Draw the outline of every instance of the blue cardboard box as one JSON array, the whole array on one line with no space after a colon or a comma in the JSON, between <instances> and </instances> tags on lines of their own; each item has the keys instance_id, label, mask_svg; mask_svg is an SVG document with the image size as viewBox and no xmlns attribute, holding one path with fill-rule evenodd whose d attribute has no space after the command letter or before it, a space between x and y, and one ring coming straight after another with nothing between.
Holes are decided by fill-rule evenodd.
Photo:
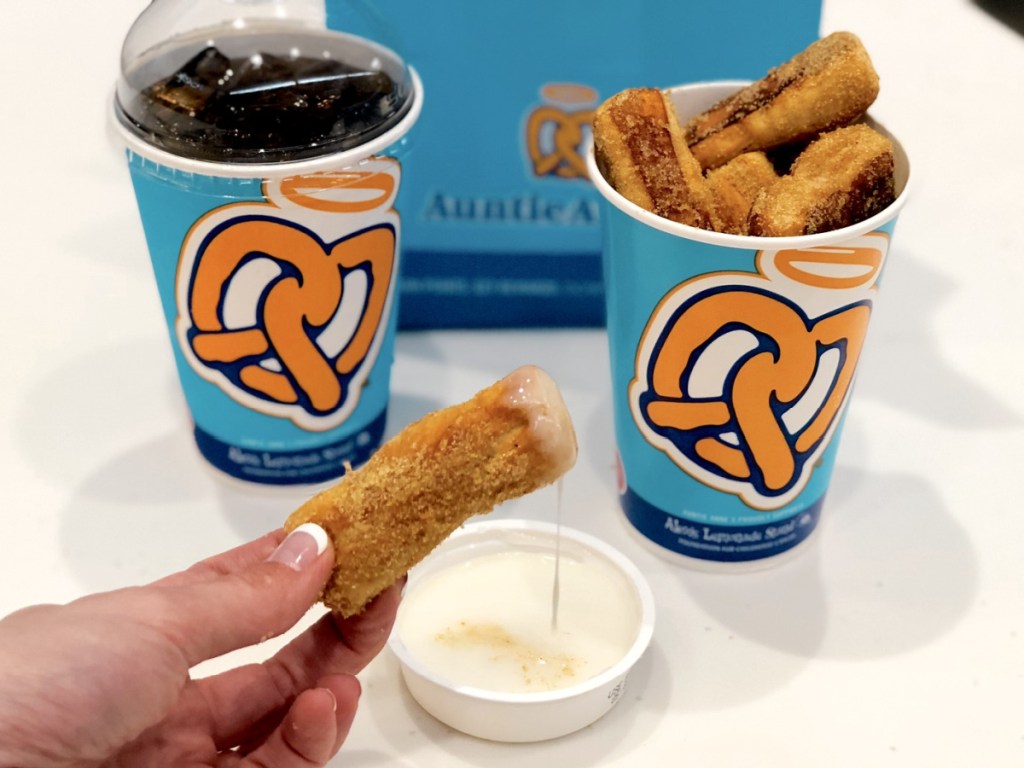
<instances>
[{"instance_id":1,"label":"blue cardboard box","mask_svg":"<svg viewBox=\"0 0 1024 768\"><path fill-rule=\"evenodd\" d=\"M327 0L327 24L334 29L370 37L395 47L422 76L425 95L422 115L410 138L413 144L399 200L403 221L399 319L404 328L595 326L603 324L604 312L597 196L587 177L581 154L590 136L589 119L596 105L625 87L661 87L714 79L757 79L810 44L819 34L822 0L729 0L717 3L688 0L564 0L497 2L493 0Z\"/></svg>"}]
</instances>

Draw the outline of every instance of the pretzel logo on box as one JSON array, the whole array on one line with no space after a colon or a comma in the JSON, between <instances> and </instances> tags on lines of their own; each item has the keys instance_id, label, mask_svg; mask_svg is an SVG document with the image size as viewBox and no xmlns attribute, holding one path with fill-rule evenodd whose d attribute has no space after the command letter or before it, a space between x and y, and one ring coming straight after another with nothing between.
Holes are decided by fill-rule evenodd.
<instances>
[{"instance_id":1,"label":"pretzel logo on box","mask_svg":"<svg viewBox=\"0 0 1024 768\"><path fill-rule=\"evenodd\" d=\"M640 341L629 400L633 418L645 439L690 475L709 486L739 496L750 508L776 510L799 496L838 427L864 341L877 283L889 245L885 233L871 233L839 246L756 252L757 273L711 273L677 285L657 306Z\"/></svg>"},{"instance_id":2,"label":"pretzel logo on box","mask_svg":"<svg viewBox=\"0 0 1024 768\"><path fill-rule=\"evenodd\" d=\"M552 177L568 179L586 179L588 175L583 153L598 95L594 89L584 85L565 83L552 83L544 86L540 93L544 103L535 107L528 116L525 130L527 152L531 162L533 174L539 177Z\"/></svg>"},{"instance_id":3,"label":"pretzel logo on box","mask_svg":"<svg viewBox=\"0 0 1024 768\"><path fill-rule=\"evenodd\" d=\"M375 158L343 171L268 181L263 184L264 202L236 203L217 208L196 222L185 239L179 258L176 283L178 341L188 362L200 376L219 387L234 400L260 413L285 418L308 431L324 431L340 425L355 407L382 340L382 321L386 321L396 281L399 216L392 207L399 180L399 163L389 158Z\"/></svg>"}]
</instances>

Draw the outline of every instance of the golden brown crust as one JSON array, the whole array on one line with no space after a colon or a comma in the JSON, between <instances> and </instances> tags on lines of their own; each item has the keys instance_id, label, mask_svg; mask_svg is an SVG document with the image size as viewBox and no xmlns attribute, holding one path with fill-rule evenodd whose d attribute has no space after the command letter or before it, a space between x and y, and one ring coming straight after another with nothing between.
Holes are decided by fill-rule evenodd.
<instances>
[{"instance_id":1,"label":"golden brown crust","mask_svg":"<svg viewBox=\"0 0 1024 768\"><path fill-rule=\"evenodd\" d=\"M773 165L763 152L750 152L739 155L724 165L707 173L707 182L713 196L722 232L744 235L748 233L747 222L751 207L758 194L778 179Z\"/></svg>"},{"instance_id":2,"label":"golden brown crust","mask_svg":"<svg viewBox=\"0 0 1024 768\"><path fill-rule=\"evenodd\" d=\"M576 442L570 419L553 382L541 370L527 366L478 393L469 401L427 415L385 443L369 462L297 509L284 524L289 531L306 522L316 522L326 530L334 546L336 567L321 599L326 605L345 616L356 614L374 597L396 581L471 516L488 512L501 502L523 495L555 481L576 461Z\"/></svg>"},{"instance_id":3,"label":"golden brown crust","mask_svg":"<svg viewBox=\"0 0 1024 768\"><path fill-rule=\"evenodd\" d=\"M864 123L828 132L808 146L795 161L790 172L759 194L752 207L748 223L750 234L762 236L786 236L812 234L848 226L878 213L895 200L893 144L889 139Z\"/></svg>"},{"instance_id":4,"label":"golden brown crust","mask_svg":"<svg viewBox=\"0 0 1024 768\"><path fill-rule=\"evenodd\" d=\"M810 139L819 133L855 120L867 110L878 94L879 81L868 54L857 36L848 32L836 32L816 42L787 62L769 72L765 77L720 102L704 113L688 121L683 128L685 138L698 162L706 169L715 168L744 152L768 149L791 142Z\"/></svg>"},{"instance_id":5,"label":"golden brown crust","mask_svg":"<svg viewBox=\"0 0 1024 768\"><path fill-rule=\"evenodd\" d=\"M603 176L624 197L647 210L671 220L697 227L714 228L716 222L711 195L703 178L701 168L688 149L673 109L661 90L650 88L636 88L620 92L603 103L596 111L593 123L595 158Z\"/></svg>"}]
</instances>

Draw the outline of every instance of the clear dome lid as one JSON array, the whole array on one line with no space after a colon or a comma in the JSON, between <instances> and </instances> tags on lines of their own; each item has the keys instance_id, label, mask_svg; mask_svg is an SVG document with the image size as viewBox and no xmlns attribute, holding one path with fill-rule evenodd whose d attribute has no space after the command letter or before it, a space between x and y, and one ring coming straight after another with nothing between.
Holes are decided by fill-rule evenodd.
<instances>
[{"instance_id":1,"label":"clear dome lid","mask_svg":"<svg viewBox=\"0 0 1024 768\"><path fill-rule=\"evenodd\" d=\"M353 18L352 28L373 31L373 39L326 29L323 0L154 0L133 24L124 43L114 105L117 118L126 130L150 145L179 156L212 162L273 163L308 159L358 147L394 127L408 112L415 95L409 68L394 47L393 33L365 2L351 0L333 16L335 22Z\"/></svg>"}]
</instances>

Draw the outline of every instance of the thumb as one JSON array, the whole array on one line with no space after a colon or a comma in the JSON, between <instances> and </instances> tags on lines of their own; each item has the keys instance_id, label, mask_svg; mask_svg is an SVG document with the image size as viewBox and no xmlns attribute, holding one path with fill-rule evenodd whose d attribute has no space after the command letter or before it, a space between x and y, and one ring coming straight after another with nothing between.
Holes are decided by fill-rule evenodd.
<instances>
[{"instance_id":1,"label":"thumb","mask_svg":"<svg viewBox=\"0 0 1024 768\"><path fill-rule=\"evenodd\" d=\"M318 598L334 566L333 551L326 533L319 525L307 523L293 530L264 561L196 583L167 587L171 610L162 617L161 628L184 654L190 666L210 658L269 639L286 631L297 623Z\"/></svg>"}]
</instances>

